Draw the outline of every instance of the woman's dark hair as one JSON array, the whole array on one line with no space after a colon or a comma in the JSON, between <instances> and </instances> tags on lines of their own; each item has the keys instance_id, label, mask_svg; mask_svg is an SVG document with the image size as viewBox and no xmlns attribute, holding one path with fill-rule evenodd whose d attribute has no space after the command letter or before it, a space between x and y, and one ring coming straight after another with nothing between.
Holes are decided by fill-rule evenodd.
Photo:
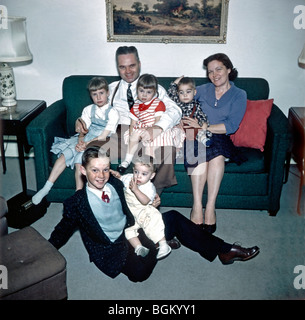
<instances>
[{"instance_id":1,"label":"woman's dark hair","mask_svg":"<svg viewBox=\"0 0 305 320\"><path fill-rule=\"evenodd\" d=\"M215 54L210 56L203 61L203 65L207 70L207 65L212 61L216 60L222 62L227 69L231 69L231 71L229 75L229 80L234 81L237 77L238 73L237 69L233 67L233 65L231 61L227 55L223 53L217 53Z\"/></svg>"}]
</instances>

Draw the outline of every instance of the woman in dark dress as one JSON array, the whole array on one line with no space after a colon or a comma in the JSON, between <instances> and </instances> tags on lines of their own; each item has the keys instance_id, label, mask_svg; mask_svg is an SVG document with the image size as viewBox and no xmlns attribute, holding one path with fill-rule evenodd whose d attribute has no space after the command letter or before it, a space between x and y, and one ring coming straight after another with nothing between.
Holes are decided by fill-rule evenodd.
<instances>
[{"instance_id":1,"label":"woman in dark dress","mask_svg":"<svg viewBox=\"0 0 305 320\"><path fill-rule=\"evenodd\" d=\"M215 205L221 182L224 174L225 160L228 159L239 164L245 160L239 153L238 149L234 146L230 138L230 134L236 132L245 113L246 109L247 97L245 91L236 87L232 81L237 77L237 71L228 57L224 53L220 53L211 56L204 60L204 67L206 68L210 83L202 85L197 87L197 93L195 99L199 101L203 112L206 114L209 121L209 127L205 123L200 127L196 119L188 118L184 120L185 128L201 128L202 130L209 130L213 135L210 147L206 147L196 140L186 142L185 153L185 165L190 175L193 191L193 197L194 201L190 217L194 223L201 225L208 231L212 233L216 231L216 218ZM204 214L203 213L202 196L206 182L208 185L208 197Z\"/></svg>"}]
</instances>

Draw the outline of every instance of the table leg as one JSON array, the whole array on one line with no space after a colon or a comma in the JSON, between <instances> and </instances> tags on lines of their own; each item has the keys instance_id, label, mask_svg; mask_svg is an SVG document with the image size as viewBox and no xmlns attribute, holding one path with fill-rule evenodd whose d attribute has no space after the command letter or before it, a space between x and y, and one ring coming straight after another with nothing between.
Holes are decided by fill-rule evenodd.
<instances>
[{"instance_id":1,"label":"table leg","mask_svg":"<svg viewBox=\"0 0 305 320\"><path fill-rule=\"evenodd\" d=\"M3 169L3 174L7 173L6 172L6 165L5 152L4 145L3 136L1 133L0 137L1 151L1 157Z\"/></svg>"},{"instance_id":2,"label":"table leg","mask_svg":"<svg viewBox=\"0 0 305 320\"><path fill-rule=\"evenodd\" d=\"M302 161L301 174L301 179L299 189L299 194L298 198L297 211L300 216L301 214L301 201L302 193L303 189L302 191L305 182L304 177L305 179L305 160L303 157Z\"/></svg>"},{"instance_id":3,"label":"table leg","mask_svg":"<svg viewBox=\"0 0 305 320\"><path fill-rule=\"evenodd\" d=\"M17 141L19 160L20 170L21 174L22 188L24 193L26 193L27 189L26 177L25 166L24 156L23 141L23 137L22 137L18 135L17 137Z\"/></svg>"}]
</instances>

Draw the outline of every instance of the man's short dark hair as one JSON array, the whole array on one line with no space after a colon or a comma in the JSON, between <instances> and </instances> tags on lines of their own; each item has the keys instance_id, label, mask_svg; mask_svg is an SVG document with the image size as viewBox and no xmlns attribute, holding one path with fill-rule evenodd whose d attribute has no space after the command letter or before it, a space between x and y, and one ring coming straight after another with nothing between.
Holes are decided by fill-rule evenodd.
<instances>
[{"instance_id":1,"label":"man's short dark hair","mask_svg":"<svg viewBox=\"0 0 305 320\"><path fill-rule=\"evenodd\" d=\"M120 55L133 54L134 54L138 62L140 61L139 58L138 52L136 48L137 47L131 46L121 46L117 49L116 54L116 63L118 63L118 58Z\"/></svg>"}]
</instances>

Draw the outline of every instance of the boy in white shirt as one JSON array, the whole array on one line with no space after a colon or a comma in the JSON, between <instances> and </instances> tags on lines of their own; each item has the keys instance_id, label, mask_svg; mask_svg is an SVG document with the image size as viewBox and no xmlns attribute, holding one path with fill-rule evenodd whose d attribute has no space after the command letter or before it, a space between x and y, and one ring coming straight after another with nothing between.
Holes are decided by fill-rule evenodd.
<instances>
[{"instance_id":1,"label":"boy in white shirt","mask_svg":"<svg viewBox=\"0 0 305 320\"><path fill-rule=\"evenodd\" d=\"M93 104L87 106L83 110L79 123L86 125L85 133L82 132L67 139L60 137L55 137L50 151L59 156L54 165L47 181L42 189L40 190L33 196L32 201L35 205L39 204L42 200L50 191L53 185L65 168L70 166L72 170L75 164L75 170L76 190L83 189L83 184L82 175L80 170L82 155L88 144L95 141L105 141L111 134L116 132L117 127L119 120L119 112L108 103L109 91L108 84L104 78L100 77L93 77L88 84L88 88Z\"/></svg>"}]
</instances>

